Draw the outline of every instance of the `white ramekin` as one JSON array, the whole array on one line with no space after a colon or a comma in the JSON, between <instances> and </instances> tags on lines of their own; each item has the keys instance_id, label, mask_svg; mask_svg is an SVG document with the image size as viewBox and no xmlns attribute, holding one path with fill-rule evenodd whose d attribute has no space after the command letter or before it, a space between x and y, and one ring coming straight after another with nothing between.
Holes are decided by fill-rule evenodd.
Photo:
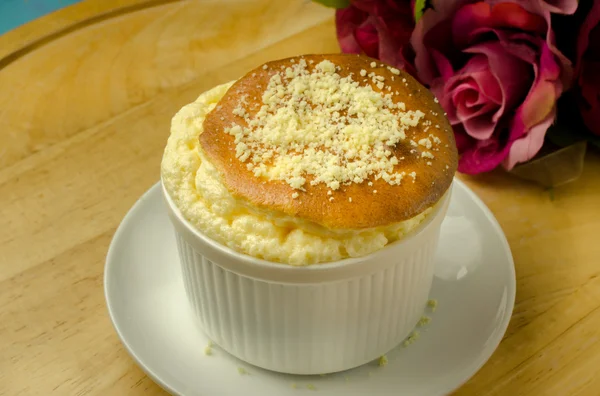
<instances>
[{"instance_id":1,"label":"white ramekin","mask_svg":"<svg viewBox=\"0 0 600 396\"><path fill-rule=\"evenodd\" d=\"M426 306L433 278L434 258L441 224L446 212L451 192L451 187L425 221L406 237L370 255L323 264L301 267L269 262L239 253L211 239L193 227L182 215L163 186L169 214L175 229L186 292L194 312L203 329L212 340L229 353L250 364L274 371L295 374L318 374L342 371L367 363L386 353L405 339L419 320Z\"/></svg>"}]
</instances>

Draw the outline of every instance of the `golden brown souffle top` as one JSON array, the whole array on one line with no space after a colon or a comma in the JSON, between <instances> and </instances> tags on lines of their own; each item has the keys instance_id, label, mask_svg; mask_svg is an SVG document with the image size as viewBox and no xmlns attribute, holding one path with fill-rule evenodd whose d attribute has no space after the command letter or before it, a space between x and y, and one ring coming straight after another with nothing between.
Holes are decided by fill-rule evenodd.
<instances>
[{"instance_id":1,"label":"golden brown souffle top","mask_svg":"<svg viewBox=\"0 0 600 396\"><path fill-rule=\"evenodd\" d=\"M307 55L269 62L251 71L234 83L213 111L207 114L199 140L201 148L221 174L223 182L232 194L265 211L277 211L316 223L331 229L358 229L381 226L410 219L434 205L449 188L457 167L457 151L451 126L444 115L444 111L430 92L408 74L368 57L351 54ZM336 183L335 179L317 180L328 171L328 165L315 165L317 171L291 174L276 177L268 175L278 154L289 157L307 152L316 160L321 150L338 159L337 176L349 167L366 166L359 155L346 153L354 146L344 143L344 150L338 146L346 139L338 134L351 117L361 117L370 125L379 122L378 113L368 108L357 110L352 107L365 101L358 97L340 108L334 98L327 103L311 103L306 92L319 79L312 74L325 75L328 82L321 82L321 88L334 81L346 90L369 87L388 102L384 126L389 125L391 113L405 136L394 143L389 140L378 145L377 149L387 151L384 160L393 164L393 172L376 170L357 178ZM326 134L337 124L337 132L330 132L332 145L324 141L313 147L293 145L283 152L271 147L270 154L264 155L270 132L265 131L278 109L293 98L303 110L303 117L322 117L335 106L337 113L322 125L322 133ZM265 92L282 91L274 104L272 97L265 97ZM351 128L345 138L362 140L360 129L353 138ZM291 94L290 84L298 85L297 94ZM279 124L289 123L294 117L289 117ZM373 132L362 141L373 140ZM302 118L295 123L302 129ZM262 141L253 137L260 133ZM300 74L304 80L298 83Z\"/></svg>"}]
</instances>

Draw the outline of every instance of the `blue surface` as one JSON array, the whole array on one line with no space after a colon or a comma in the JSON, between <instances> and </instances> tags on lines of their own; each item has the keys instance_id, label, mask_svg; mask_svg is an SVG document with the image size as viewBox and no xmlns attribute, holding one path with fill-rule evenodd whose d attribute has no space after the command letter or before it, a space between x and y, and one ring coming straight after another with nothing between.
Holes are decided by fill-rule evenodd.
<instances>
[{"instance_id":1,"label":"blue surface","mask_svg":"<svg viewBox=\"0 0 600 396\"><path fill-rule=\"evenodd\" d=\"M79 2L81 0L0 0L0 34L4 33L32 20L69 5Z\"/></svg>"}]
</instances>

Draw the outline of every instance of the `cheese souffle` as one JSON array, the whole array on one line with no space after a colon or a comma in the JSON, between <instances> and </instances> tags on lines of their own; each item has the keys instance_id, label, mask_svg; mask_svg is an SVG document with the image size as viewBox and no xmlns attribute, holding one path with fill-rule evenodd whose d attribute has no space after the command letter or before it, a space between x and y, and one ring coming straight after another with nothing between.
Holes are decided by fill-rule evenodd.
<instances>
[{"instance_id":1,"label":"cheese souffle","mask_svg":"<svg viewBox=\"0 0 600 396\"><path fill-rule=\"evenodd\" d=\"M162 182L170 197L185 219L206 236L238 252L273 262L302 266L364 256L404 237L423 222L450 186L457 167L457 152L451 127L436 99L408 74L367 57L347 54L301 56L266 63L236 81L218 86L204 93L194 102L182 108L174 118L162 163Z\"/></svg>"}]
</instances>

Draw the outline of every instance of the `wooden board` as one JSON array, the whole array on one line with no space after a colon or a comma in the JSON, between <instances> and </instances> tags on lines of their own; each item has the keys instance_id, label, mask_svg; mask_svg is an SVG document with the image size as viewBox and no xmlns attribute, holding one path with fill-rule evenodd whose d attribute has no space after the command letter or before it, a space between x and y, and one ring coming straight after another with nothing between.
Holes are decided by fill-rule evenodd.
<instances>
[{"instance_id":1,"label":"wooden board","mask_svg":"<svg viewBox=\"0 0 600 396\"><path fill-rule=\"evenodd\" d=\"M194 1L88 0L30 23L0 37L0 395L85 394L110 395L163 395L163 391L141 372L122 347L107 316L102 289L104 257L111 238L121 218L140 195L158 180L160 157L168 135L170 119L177 110L211 86L236 78L250 68L272 59L299 54L338 51L331 10L301 0L287 1L204 0ZM600 157L592 152L587 158L583 176L577 181L554 191L554 198L541 188L517 180L501 172L477 178L463 178L492 209L507 234L516 261L518 284L515 312L506 337L489 363L456 394L547 395L600 394L600 271Z\"/></svg>"}]
</instances>

